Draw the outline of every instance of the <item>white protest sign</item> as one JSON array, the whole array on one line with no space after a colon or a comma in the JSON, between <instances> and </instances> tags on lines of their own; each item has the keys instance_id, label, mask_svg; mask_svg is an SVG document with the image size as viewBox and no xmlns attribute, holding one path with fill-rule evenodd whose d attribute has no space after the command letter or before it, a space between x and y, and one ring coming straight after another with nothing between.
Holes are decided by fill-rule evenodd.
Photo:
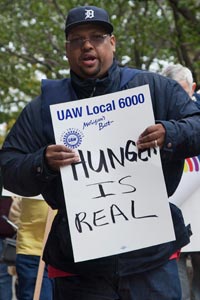
<instances>
[{"instance_id":1,"label":"white protest sign","mask_svg":"<svg viewBox=\"0 0 200 300\"><path fill-rule=\"evenodd\" d=\"M169 201L175 204L181 208L186 225L189 224L191 225L192 233L189 244L182 248L182 251L185 252L200 251L200 234L199 236L200 228L199 212L200 210L200 156L194 156L196 157L187 158L185 159L184 170L180 183L176 191L173 196L169 198Z\"/></svg>"},{"instance_id":2,"label":"white protest sign","mask_svg":"<svg viewBox=\"0 0 200 300\"><path fill-rule=\"evenodd\" d=\"M56 143L63 144L76 150L80 158L80 162L61 169L61 173L74 256L76 262L122 253L170 241L175 239L174 232L159 154L159 149L155 148L142 151L138 151L136 144L139 136L147 126L154 124L154 120L148 84L136 88L92 98L51 105L51 112Z\"/></svg>"}]
</instances>

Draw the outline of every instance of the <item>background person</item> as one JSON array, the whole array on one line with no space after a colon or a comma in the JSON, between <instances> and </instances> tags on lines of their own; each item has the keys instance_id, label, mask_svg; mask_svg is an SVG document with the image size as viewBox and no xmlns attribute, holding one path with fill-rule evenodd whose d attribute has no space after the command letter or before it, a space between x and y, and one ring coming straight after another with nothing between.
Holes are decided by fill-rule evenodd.
<instances>
[{"instance_id":1,"label":"background person","mask_svg":"<svg viewBox=\"0 0 200 300\"><path fill-rule=\"evenodd\" d=\"M62 145L55 145L55 142L49 108L50 104L91 97L149 84L156 124L150 124L140 135L137 142L138 151L156 147L160 148L163 169L168 195L172 195L176 189L181 177L185 157L194 156L200 152L200 112L184 90L176 82L157 74L132 69L120 68L115 59L116 41L113 33L113 27L105 10L94 6L80 6L69 11L65 26L66 44L66 53L70 66L70 79L43 81L41 95L27 105L7 137L0 153L0 163L3 173L4 183L6 188L18 194L29 195L36 195L41 193L51 207L58 210L51 229L43 255L45 262L54 270L55 284L55 300L63 300L67 299L96 300L104 299L113 300L119 299L124 300L180 300L181 292L176 260L170 258L172 254L189 242L188 234L179 209L175 205L170 205L175 228L176 241L150 247L117 255L90 260L79 263L74 263L73 254L60 173L60 167L67 166L81 161L77 153ZM134 120L129 120L133 125L134 131Z\"/></svg>"},{"instance_id":2,"label":"background person","mask_svg":"<svg viewBox=\"0 0 200 300\"><path fill-rule=\"evenodd\" d=\"M16 233L12 226L7 223L2 217L4 214L7 218L8 217L10 209L11 206L13 202L13 198L11 197L2 196L2 189L1 172L0 175L0 256L1 256L3 249L3 242L5 238L9 237L13 237ZM13 282L13 276L8 272L8 268L7 264L3 263L0 263L0 300L12 300L13 294L12 286Z\"/></svg>"},{"instance_id":3,"label":"background person","mask_svg":"<svg viewBox=\"0 0 200 300\"><path fill-rule=\"evenodd\" d=\"M17 280L18 284L16 285L17 295L18 300L33 300L40 259L42 254L43 246L44 234L45 230L48 211L48 206L44 200L40 200L36 199L22 197L20 204L21 212L19 220L18 230L17 234L16 251L17 254L16 259L16 266ZM52 279L49 279L48 276L47 267L45 267L43 276L42 277L42 282L40 294L40 300L51 300L53 297L53 283ZM16 209L16 205L12 205L10 211L10 219L14 221L13 218L15 214L13 213Z\"/></svg>"},{"instance_id":4,"label":"background person","mask_svg":"<svg viewBox=\"0 0 200 300\"><path fill-rule=\"evenodd\" d=\"M12 237L15 233L12 229L10 225L6 223L6 221L1 218L1 215L8 215L9 209L10 204L11 206L12 198L10 197L6 197L0 196L0 257L3 251L3 242L6 237ZM3 263L0 262L0 300L12 300L12 277L9 273L7 264Z\"/></svg>"},{"instance_id":5,"label":"background person","mask_svg":"<svg viewBox=\"0 0 200 300\"><path fill-rule=\"evenodd\" d=\"M180 255L178 262L178 267L181 284L182 290L182 300L200 300L200 252L187 252L183 251ZM162 71L162 75L166 76L172 79L177 81L195 102L198 106L200 102L197 92L195 94L196 84L193 80L192 72L186 67L179 64L169 65ZM193 270L192 275L192 281L189 269L188 270L187 264L188 256L191 260Z\"/></svg>"}]
</instances>

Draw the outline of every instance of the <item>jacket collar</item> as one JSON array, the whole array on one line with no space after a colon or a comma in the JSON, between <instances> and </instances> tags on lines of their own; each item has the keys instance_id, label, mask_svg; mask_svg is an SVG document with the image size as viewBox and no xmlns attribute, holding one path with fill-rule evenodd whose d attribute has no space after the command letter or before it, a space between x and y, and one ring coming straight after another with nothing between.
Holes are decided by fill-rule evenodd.
<instances>
[{"instance_id":1,"label":"jacket collar","mask_svg":"<svg viewBox=\"0 0 200 300\"><path fill-rule=\"evenodd\" d=\"M71 81L73 88L75 91L79 99L87 98L104 94L115 92L119 90L120 82L120 69L116 61L117 60L114 60L112 66L109 68L107 76L101 79L95 79L91 78L84 80L79 77L72 71L70 71L71 75ZM115 84L112 83L114 82Z\"/></svg>"}]
</instances>

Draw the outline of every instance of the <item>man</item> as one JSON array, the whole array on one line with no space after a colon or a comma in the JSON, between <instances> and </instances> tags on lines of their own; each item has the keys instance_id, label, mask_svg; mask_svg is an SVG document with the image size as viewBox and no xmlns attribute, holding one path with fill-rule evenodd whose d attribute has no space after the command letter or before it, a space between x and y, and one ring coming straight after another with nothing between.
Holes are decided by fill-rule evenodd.
<instances>
[{"instance_id":1,"label":"man","mask_svg":"<svg viewBox=\"0 0 200 300\"><path fill-rule=\"evenodd\" d=\"M192 73L188 68L181 65L181 64L178 64L174 65L170 65L164 68L162 72L162 75L170 78L177 81L183 88L188 94L191 98L195 92L196 86L196 82L193 81L193 78Z\"/></svg>"},{"instance_id":2,"label":"man","mask_svg":"<svg viewBox=\"0 0 200 300\"><path fill-rule=\"evenodd\" d=\"M192 72L186 67L180 64L175 64L177 65L170 65L164 68L162 72L162 75L177 81L188 94L192 99L194 101L195 101L197 106L200 107L200 95L199 93L195 91L197 86L196 82L194 82Z\"/></svg>"},{"instance_id":3,"label":"man","mask_svg":"<svg viewBox=\"0 0 200 300\"><path fill-rule=\"evenodd\" d=\"M191 300L191 294L194 295L192 299L196 300L200 300L200 277L199 273L200 267L200 252L191 252L189 253L184 251L180 255L178 262L179 277L180 277L182 292L182 300ZM196 84L193 80L192 72L186 67L185 67L180 64L174 65L169 65L162 71L162 75L166 76L178 82L188 94L195 102L198 107L199 104L198 94L194 92L196 88ZM187 267L187 260L190 255L193 270L192 281L189 277L189 271Z\"/></svg>"},{"instance_id":4,"label":"man","mask_svg":"<svg viewBox=\"0 0 200 300\"><path fill-rule=\"evenodd\" d=\"M113 27L105 10L92 6L76 7L69 11L65 26L66 42L66 53L70 66L71 78L58 81L43 81L42 88L42 94L26 107L7 137L3 146L0 157L1 168L3 172L5 188L26 196L41 194L51 207L58 209L44 252L44 259L50 266L51 275L55 276L55 299L82 300L118 299L123 300L153 300L180 299L181 293L176 261L169 257L189 241L187 232L179 210L175 206L171 207L173 219L175 225L176 241L117 255L82 262L74 263L63 192L59 168L78 162L79 158L75 152L62 145L55 145L49 108L50 104L64 102L68 99L72 100L87 98L143 85L149 83L156 124L152 124L142 132L137 142L138 149L142 150L156 146L160 148L163 169L168 195L172 195L176 189L182 174L184 157L193 156L200 152L200 124L199 119L200 113L195 104L176 82L157 74L124 68L120 68L114 58L116 43L113 33Z\"/></svg>"}]
</instances>

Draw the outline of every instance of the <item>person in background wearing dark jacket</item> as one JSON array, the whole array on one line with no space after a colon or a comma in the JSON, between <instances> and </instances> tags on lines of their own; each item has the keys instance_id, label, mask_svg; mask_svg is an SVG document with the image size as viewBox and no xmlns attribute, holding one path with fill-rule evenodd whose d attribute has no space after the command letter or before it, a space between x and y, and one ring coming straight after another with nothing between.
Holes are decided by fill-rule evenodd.
<instances>
[{"instance_id":1,"label":"person in background wearing dark jacket","mask_svg":"<svg viewBox=\"0 0 200 300\"><path fill-rule=\"evenodd\" d=\"M3 215L7 217L12 203L12 198L10 197L6 197L2 196L2 192L1 173L0 176L0 256L2 255L3 249L3 240L7 237L12 237L15 233L11 225L7 224L7 223L2 217ZM13 293L12 290L12 284L13 278L9 273L7 264L3 263L0 262L0 300L12 300Z\"/></svg>"},{"instance_id":2,"label":"person in background wearing dark jacket","mask_svg":"<svg viewBox=\"0 0 200 300\"><path fill-rule=\"evenodd\" d=\"M51 207L58 210L51 229L44 251L43 258L48 265L50 275L55 277L55 300L69 299L94 300L181 300L181 291L176 260L170 258L176 251L189 242L188 234L179 209L171 204L171 209L176 237L176 241L162 244L126 253L74 263L64 197L60 173L60 167L66 167L81 160L76 153L63 145L55 145L55 142L49 108L50 104L87 98L149 84L155 119L155 124L151 124L142 132L137 142L138 151L150 148L159 147L168 196L173 194L177 187L183 171L184 158L197 155L200 151L200 112L188 95L175 81L154 73L130 69L119 67L115 58L116 41L113 32L113 26L106 11L94 6L82 6L69 10L65 25L66 47L66 53L70 66L70 79L43 81L41 95L27 105L7 137L0 154L0 163L3 174L5 188L15 193L27 196L41 194ZM134 120L129 120L132 124L134 129ZM147 201L151 201L150 196Z\"/></svg>"},{"instance_id":3,"label":"person in background wearing dark jacket","mask_svg":"<svg viewBox=\"0 0 200 300\"><path fill-rule=\"evenodd\" d=\"M200 252L190 252L190 253L183 251L180 255L178 262L178 267L181 284L182 290L182 300L200 300ZM192 72L186 67L179 64L171 65L164 68L161 74L167 77L177 81L183 88L193 100L200 109L200 100L199 94L195 92L196 84L193 80ZM190 256L193 271L192 280L189 277L189 272L187 266L187 260Z\"/></svg>"}]
</instances>

